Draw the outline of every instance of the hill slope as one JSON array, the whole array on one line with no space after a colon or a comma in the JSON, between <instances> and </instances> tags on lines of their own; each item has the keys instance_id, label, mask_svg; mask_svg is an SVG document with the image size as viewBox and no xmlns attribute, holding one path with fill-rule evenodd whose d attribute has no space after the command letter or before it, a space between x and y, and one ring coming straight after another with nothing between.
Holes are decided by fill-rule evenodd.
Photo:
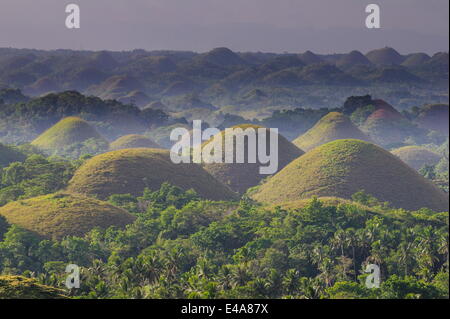
<instances>
[{"instance_id":1,"label":"hill slope","mask_svg":"<svg viewBox=\"0 0 450 319\"><path fill-rule=\"evenodd\" d=\"M255 163L248 163L247 156L248 152L245 152L245 163L236 163L236 159L233 163L225 163L225 139L224 130L220 133L222 136L222 154L223 163L204 164L204 168L213 176L236 192L241 193L245 193L247 189L256 185L263 179L268 176L259 173L259 168L262 166L267 166L267 164ZM278 170L282 169L286 165L303 154L304 152L280 135L278 135ZM232 128L240 128L244 130L248 128L258 129L262 126L244 124L235 126ZM213 148L216 142L220 141L218 139L215 143L215 136L201 146L204 150L206 146ZM246 151L248 148L248 143L246 139L244 143ZM246 133L237 134L238 137L243 135ZM267 146L270 146L269 140L267 140ZM232 158L236 158L234 153ZM266 133L268 139L269 134ZM237 145L234 140L234 145Z\"/></svg>"},{"instance_id":2,"label":"hill slope","mask_svg":"<svg viewBox=\"0 0 450 319\"><path fill-rule=\"evenodd\" d=\"M110 144L110 148L111 150L115 150L133 148L162 148L158 144L149 138L146 137L141 135L132 134L130 135L122 136Z\"/></svg>"},{"instance_id":3,"label":"hill slope","mask_svg":"<svg viewBox=\"0 0 450 319\"><path fill-rule=\"evenodd\" d=\"M133 222L135 218L127 212L108 203L76 194L62 193L57 193L14 202L12 202L0 208L0 215L2 215L12 224L16 224L22 227L46 238L55 239L60 239L66 236L81 236L95 227L107 228L110 226L122 227Z\"/></svg>"},{"instance_id":4,"label":"hill slope","mask_svg":"<svg viewBox=\"0 0 450 319\"><path fill-rule=\"evenodd\" d=\"M350 199L355 192L363 190L382 201L389 201L394 207L398 207L414 210L424 207L439 211L448 211L448 196L396 157L387 151L373 144L357 140L337 140L318 147L293 162L254 191L251 197L258 201L272 204L298 200L313 197L332 196Z\"/></svg>"},{"instance_id":5,"label":"hill slope","mask_svg":"<svg viewBox=\"0 0 450 319\"><path fill-rule=\"evenodd\" d=\"M388 47L387 47L379 49L373 50L367 53L366 56L370 62L374 64L381 65L397 65L402 63L404 59L397 51L392 48Z\"/></svg>"},{"instance_id":6,"label":"hill slope","mask_svg":"<svg viewBox=\"0 0 450 319\"><path fill-rule=\"evenodd\" d=\"M391 152L411 167L417 170L421 168L425 165L434 165L438 163L441 159L440 155L427 149L423 147L415 146L406 146L394 150Z\"/></svg>"},{"instance_id":7,"label":"hill slope","mask_svg":"<svg viewBox=\"0 0 450 319\"><path fill-rule=\"evenodd\" d=\"M296 146L306 151L308 151L320 145L339 139L350 139L348 138L370 141L370 138L356 127L347 116L337 112L331 112L325 116L312 128L304 134L295 139L293 142Z\"/></svg>"},{"instance_id":8,"label":"hill slope","mask_svg":"<svg viewBox=\"0 0 450 319\"><path fill-rule=\"evenodd\" d=\"M68 298L63 294L65 293L63 290L40 284L34 279L28 278L21 276L16 276L8 275L6 276L0 276L0 299L63 299Z\"/></svg>"},{"instance_id":9,"label":"hill slope","mask_svg":"<svg viewBox=\"0 0 450 319\"><path fill-rule=\"evenodd\" d=\"M230 200L236 198L234 193L214 178L197 164L173 164L170 158L170 154L168 150L139 148L114 151L96 156L85 163L75 174L69 184L69 191L95 196L102 199L108 198L111 194L126 194L141 195L146 187L156 191L164 182L168 182L185 190L194 189L200 197L215 200Z\"/></svg>"},{"instance_id":10,"label":"hill slope","mask_svg":"<svg viewBox=\"0 0 450 319\"><path fill-rule=\"evenodd\" d=\"M108 143L90 124L78 117L66 117L50 128L34 140L31 144L39 148L46 150L53 150L57 151L63 149L63 148L76 143L81 143L87 140L92 139L96 140L102 143Z\"/></svg>"}]
</instances>

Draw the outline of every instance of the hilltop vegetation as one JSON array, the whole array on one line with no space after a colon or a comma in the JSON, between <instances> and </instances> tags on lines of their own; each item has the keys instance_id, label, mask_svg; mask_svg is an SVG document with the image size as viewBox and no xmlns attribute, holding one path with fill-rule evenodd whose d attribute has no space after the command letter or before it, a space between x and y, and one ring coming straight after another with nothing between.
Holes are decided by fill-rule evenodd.
<instances>
[{"instance_id":1,"label":"hilltop vegetation","mask_svg":"<svg viewBox=\"0 0 450 319\"><path fill-rule=\"evenodd\" d=\"M167 122L168 116L160 110L147 109L143 111L132 105L125 105L113 100L102 100L96 97L88 96L72 91L50 94L24 102L12 104L0 105L0 139L9 143L20 143L29 142L64 118L69 117L79 117L87 121L103 136L108 139L114 139L123 135L143 132L155 124L162 125Z\"/></svg>"},{"instance_id":2,"label":"hilltop vegetation","mask_svg":"<svg viewBox=\"0 0 450 319\"><path fill-rule=\"evenodd\" d=\"M391 203L394 207L416 210L424 207L439 211L448 211L448 195L429 182L395 156L373 144L357 140L337 140L318 147L292 162L277 174L253 191L251 198L266 203L280 203L319 196L333 196L350 199L352 194L362 190L382 201Z\"/></svg>"}]
</instances>

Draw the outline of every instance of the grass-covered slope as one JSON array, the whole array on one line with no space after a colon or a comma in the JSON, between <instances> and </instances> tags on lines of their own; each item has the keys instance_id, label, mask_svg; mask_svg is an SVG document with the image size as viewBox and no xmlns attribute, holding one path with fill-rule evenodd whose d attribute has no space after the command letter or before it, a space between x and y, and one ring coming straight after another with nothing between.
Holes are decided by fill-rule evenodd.
<instances>
[{"instance_id":1,"label":"grass-covered slope","mask_svg":"<svg viewBox=\"0 0 450 319\"><path fill-rule=\"evenodd\" d=\"M122 227L133 222L135 218L127 212L108 203L104 202L78 194L62 193L57 193L14 202L12 202L0 208L0 214L6 218L9 223L18 225L37 234L47 238L56 239L60 239L66 236L81 236L96 227L106 228L110 226Z\"/></svg>"},{"instance_id":2,"label":"grass-covered slope","mask_svg":"<svg viewBox=\"0 0 450 319\"><path fill-rule=\"evenodd\" d=\"M107 143L105 139L87 122L80 118L76 117L66 117L47 130L34 140L31 144L42 149L56 151L60 150L70 145L84 142L91 139L97 140L103 143Z\"/></svg>"},{"instance_id":3,"label":"grass-covered slope","mask_svg":"<svg viewBox=\"0 0 450 319\"><path fill-rule=\"evenodd\" d=\"M69 184L69 190L75 192L98 197L104 199L113 194L126 194L141 195L146 186L152 190L157 190L164 182L168 182L185 190L194 189L201 198L216 200L226 200L235 199L235 195L232 191L209 174L199 164L175 164L171 161L169 151L158 149L138 148L114 151L99 155L86 162L75 174Z\"/></svg>"},{"instance_id":4,"label":"grass-covered slope","mask_svg":"<svg viewBox=\"0 0 450 319\"><path fill-rule=\"evenodd\" d=\"M158 144L149 138L144 136L135 134L131 134L131 135L122 136L110 144L110 149L112 150L116 150L132 148L162 148Z\"/></svg>"},{"instance_id":5,"label":"grass-covered slope","mask_svg":"<svg viewBox=\"0 0 450 319\"><path fill-rule=\"evenodd\" d=\"M219 163L205 164L204 167L208 172L220 181L228 186L234 191L243 194L250 188L259 184L261 180L268 176L260 174L259 170L261 166L267 166L267 164L255 163L247 163L247 152L245 152L245 163L236 163L235 152L234 155L234 163L224 163L225 155L225 136L224 131L221 132L222 150L222 157L223 163ZM282 136L278 134L278 170L280 170L293 160L305 153ZM258 129L263 127L255 125L244 124L235 126L232 128L240 128L245 131L248 128ZM215 145L210 143L218 143L219 140L214 137L201 146L204 151L207 144L212 150ZM268 129L266 129L267 143L267 154L268 152L270 144L268 138L269 138ZM248 143L245 139L245 149L248 150ZM234 141L234 145L236 145L236 141Z\"/></svg>"},{"instance_id":6,"label":"grass-covered slope","mask_svg":"<svg viewBox=\"0 0 450 319\"><path fill-rule=\"evenodd\" d=\"M441 159L440 155L427 149L423 147L417 146L406 146L394 150L391 152L411 167L417 170L421 168L426 165L434 165L438 163Z\"/></svg>"},{"instance_id":7,"label":"grass-covered slope","mask_svg":"<svg viewBox=\"0 0 450 319\"><path fill-rule=\"evenodd\" d=\"M26 156L22 153L14 148L10 146L4 145L0 143L0 168L4 167L8 165L13 162L25 160Z\"/></svg>"},{"instance_id":8,"label":"grass-covered slope","mask_svg":"<svg viewBox=\"0 0 450 319\"><path fill-rule=\"evenodd\" d=\"M333 196L350 199L353 194L362 190L380 200L390 202L393 206L413 210L425 207L439 211L448 211L448 196L442 191L424 178L394 155L376 145L358 140L338 140L320 146L304 155L290 164L258 188L251 194L252 198L258 201L272 204L298 200L313 197Z\"/></svg>"},{"instance_id":9,"label":"grass-covered slope","mask_svg":"<svg viewBox=\"0 0 450 319\"><path fill-rule=\"evenodd\" d=\"M331 112L323 117L314 127L293 141L294 144L303 150L308 151L320 145L339 139L358 139L366 141L370 141L370 138L355 126L348 117L341 113L335 112Z\"/></svg>"},{"instance_id":10,"label":"grass-covered slope","mask_svg":"<svg viewBox=\"0 0 450 319\"><path fill-rule=\"evenodd\" d=\"M67 298L64 294L63 290L48 286L40 284L34 279L28 278L21 276L5 275L7 276L0 276L0 299L63 299Z\"/></svg>"}]
</instances>

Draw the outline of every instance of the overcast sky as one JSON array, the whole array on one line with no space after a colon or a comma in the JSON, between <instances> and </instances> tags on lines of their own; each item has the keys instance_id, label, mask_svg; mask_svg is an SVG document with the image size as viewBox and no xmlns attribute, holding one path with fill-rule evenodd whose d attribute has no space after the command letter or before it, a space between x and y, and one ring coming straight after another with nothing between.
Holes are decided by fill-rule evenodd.
<instances>
[{"instance_id":1,"label":"overcast sky","mask_svg":"<svg viewBox=\"0 0 450 319\"><path fill-rule=\"evenodd\" d=\"M320 53L347 52L354 49L363 51L391 45L402 53L422 51L432 53L439 51L448 51L449 1L443 0L159 0L0 0L0 47L52 49L60 48L101 50L162 49L191 50L202 52L217 47L225 46L237 51L296 52L310 50ZM365 29L365 6L370 3L380 4L381 10L381 30ZM78 4L81 9L81 30L70 30L65 27L65 6L70 3Z\"/></svg>"}]
</instances>

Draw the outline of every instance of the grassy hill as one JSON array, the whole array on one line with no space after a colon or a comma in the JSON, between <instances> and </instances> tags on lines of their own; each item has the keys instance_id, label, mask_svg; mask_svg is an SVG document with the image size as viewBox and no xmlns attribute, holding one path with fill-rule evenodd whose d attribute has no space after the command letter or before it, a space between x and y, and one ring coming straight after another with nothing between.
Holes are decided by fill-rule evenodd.
<instances>
[{"instance_id":1,"label":"grassy hill","mask_svg":"<svg viewBox=\"0 0 450 319\"><path fill-rule=\"evenodd\" d=\"M60 239L66 236L81 236L96 227L106 228L110 226L122 227L133 222L135 218L127 212L108 203L104 202L77 194L65 193L57 193L14 202L12 202L0 208L0 215L4 216L10 224L16 224L22 227L46 238L55 239Z\"/></svg>"},{"instance_id":2,"label":"grassy hill","mask_svg":"<svg viewBox=\"0 0 450 319\"><path fill-rule=\"evenodd\" d=\"M101 143L107 144L107 142L89 123L78 117L66 117L40 135L30 144L44 150L58 151L70 145L84 142L91 139L96 140Z\"/></svg>"},{"instance_id":3,"label":"grassy hill","mask_svg":"<svg viewBox=\"0 0 450 319\"><path fill-rule=\"evenodd\" d=\"M273 204L304 199L312 197L334 196L349 199L355 193L362 190L380 200L390 202L393 206L413 210L425 207L439 211L448 211L448 196L391 153L371 143L350 139L348 140L337 140L318 147L291 163L265 183L253 191L251 197L258 201Z\"/></svg>"},{"instance_id":4,"label":"grassy hill","mask_svg":"<svg viewBox=\"0 0 450 319\"><path fill-rule=\"evenodd\" d=\"M25 160L26 156L22 153L14 148L10 146L4 145L0 143L0 168L4 167L8 165L13 162Z\"/></svg>"},{"instance_id":5,"label":"grassy hill","mask_svg":"<svg viewBox=\"0 0 450 319\"><path fill-rule=\"evenodd\" d=\"M341 68L347 68L358 65L370 65L372 64L361 52L354 50L349 53L342 56L336 63L337 66Z\"/></svg>"},{"instance_id":6,"label":"grassy hill","mask_svg":"<svg viewBox=\"0 0 450 319\"><path fill-rule=\"evenodd\" d=\"M371 61L373 64L380 65L397 65L402 63L404 59L397 51L392 48L388 47L387 47L379 49L373 50L367 53L366 56L370 62Z\"/></svg>"},{"instance_id":7,"label":"grassy hill","mask_svg":"<svg viewBox=\"0 0 450 319\"><path fill-rule=\"evenodd\" d=\"M416 53L408 56L407 57L403 62L402 65L403 66L410 68L420 66L429 61L431 58L430 56L424 53Z\"/></svg>"},{"instance_id":8,"label":"grassy hill","mask_svg":"<svg viewBox=\"0 0 450 319\"><path fill-rule=\"evenodd\" d=\"M256 185L263 179L267 177L267 175L260 175L259 170L260 166L267 166L267 164L255 163L247 163L247 151L245 154L246 163L236 163L236 160L232 163L224 163L225 155L225 136L224 131L221 132L222 140L222 152L223 163L204 164L204 168L213 176L236 192L240 193L244 193L247 189ZM279 170L295 159L302 155L304 152L280 135L278 135L278 152ZM235 128L241 128L244 130L248 128L258 129L263 127L260 126L247 124L243 124L232 127ZM206 146L212 150L214 147L215 136L212 139L204 143L201 147L202 147L204 151ZM247 140L245 142L245 149L249 148ZM267 146L269 146L269 140L267 140ZM232 158L236 158L234 153ZM270 134L266 134L268 139L269 135Z\"/></svg>"},{"instance_id":9,"label":"grassy hill","mask_svg":"<svg viewBox=\"0 0 450 319\"><path fill-rule=\"evenodd\" d=\"M417 146L406 146L394 150L391 152L411 167L417 170L421 168L425 165L433 165L438 164L441 159L440 155L427 149L423 147Z\"/></svg>"},{"instance_id":10,"label":"grassy hill","mask_svg":"<svg viewBox=\"0 0 450 319\"><path fill-rule=\"evenodd\" d=\"M346 139L350 138L368 141L371 139L357 128L348 117L341 113L335 112L331 112L325 116L312 128L304 134L295 139L293 142L296 146L306 151L308 151L320 145L339 139Z\"/></svg>"},{"instance_id":11,"label":"grassy hill","mask_svg":"<svg viewBox=\"0 0 450 319\"><path fill-rule=\"evenodd\" d=\"M122 136L110 144L110 148L111 150L115 150L133 148L162 148L158 144L149 138L141 135L132 134L130 135Z\"/></svg>"},{"instance_id":12,"label":"grassy hill","mask_svg":"<svg viewBox=\"0 0 450 319\"><path fill-rule=\"evenodd\" d=\"M374 100L373 103L375 110L366 120L362 126L362 130L371 137L373 141L380 145L387 146L403 143L405 139L411 136L419 136L422 132L417 126L387 103L382 100Z\"/></svg>"},{"instance_id":13,"label":"grassy hill","mask_svg":"<svg viewBox=\"0 0 450 319\"><path fill-rule=\"evenodd\" d=\"M236 198L235 194L209 174L197 164L173 164L168 150L140 148L114 151L96 156L85 163L75 174L69 184L69 191L94 196L104 199L113 194L126 194L141 195L146 186L152 190L157 190L164 182L168 182L185 190L194 189L201 198L216 200L230 200Z\"/></svg>"},{"instance_id":14,"label":"grassy hill","mask_svg":"<svg viewBox=\"0 0 450 319\"><path fill-rule=\"evenodd\" d=\"M34 279L28 278L21 276L6 275L4 276L0 276L0 299L63 299L67 298L63 290L48 286L40 284Z\"/></svg>"}]
</instances>

